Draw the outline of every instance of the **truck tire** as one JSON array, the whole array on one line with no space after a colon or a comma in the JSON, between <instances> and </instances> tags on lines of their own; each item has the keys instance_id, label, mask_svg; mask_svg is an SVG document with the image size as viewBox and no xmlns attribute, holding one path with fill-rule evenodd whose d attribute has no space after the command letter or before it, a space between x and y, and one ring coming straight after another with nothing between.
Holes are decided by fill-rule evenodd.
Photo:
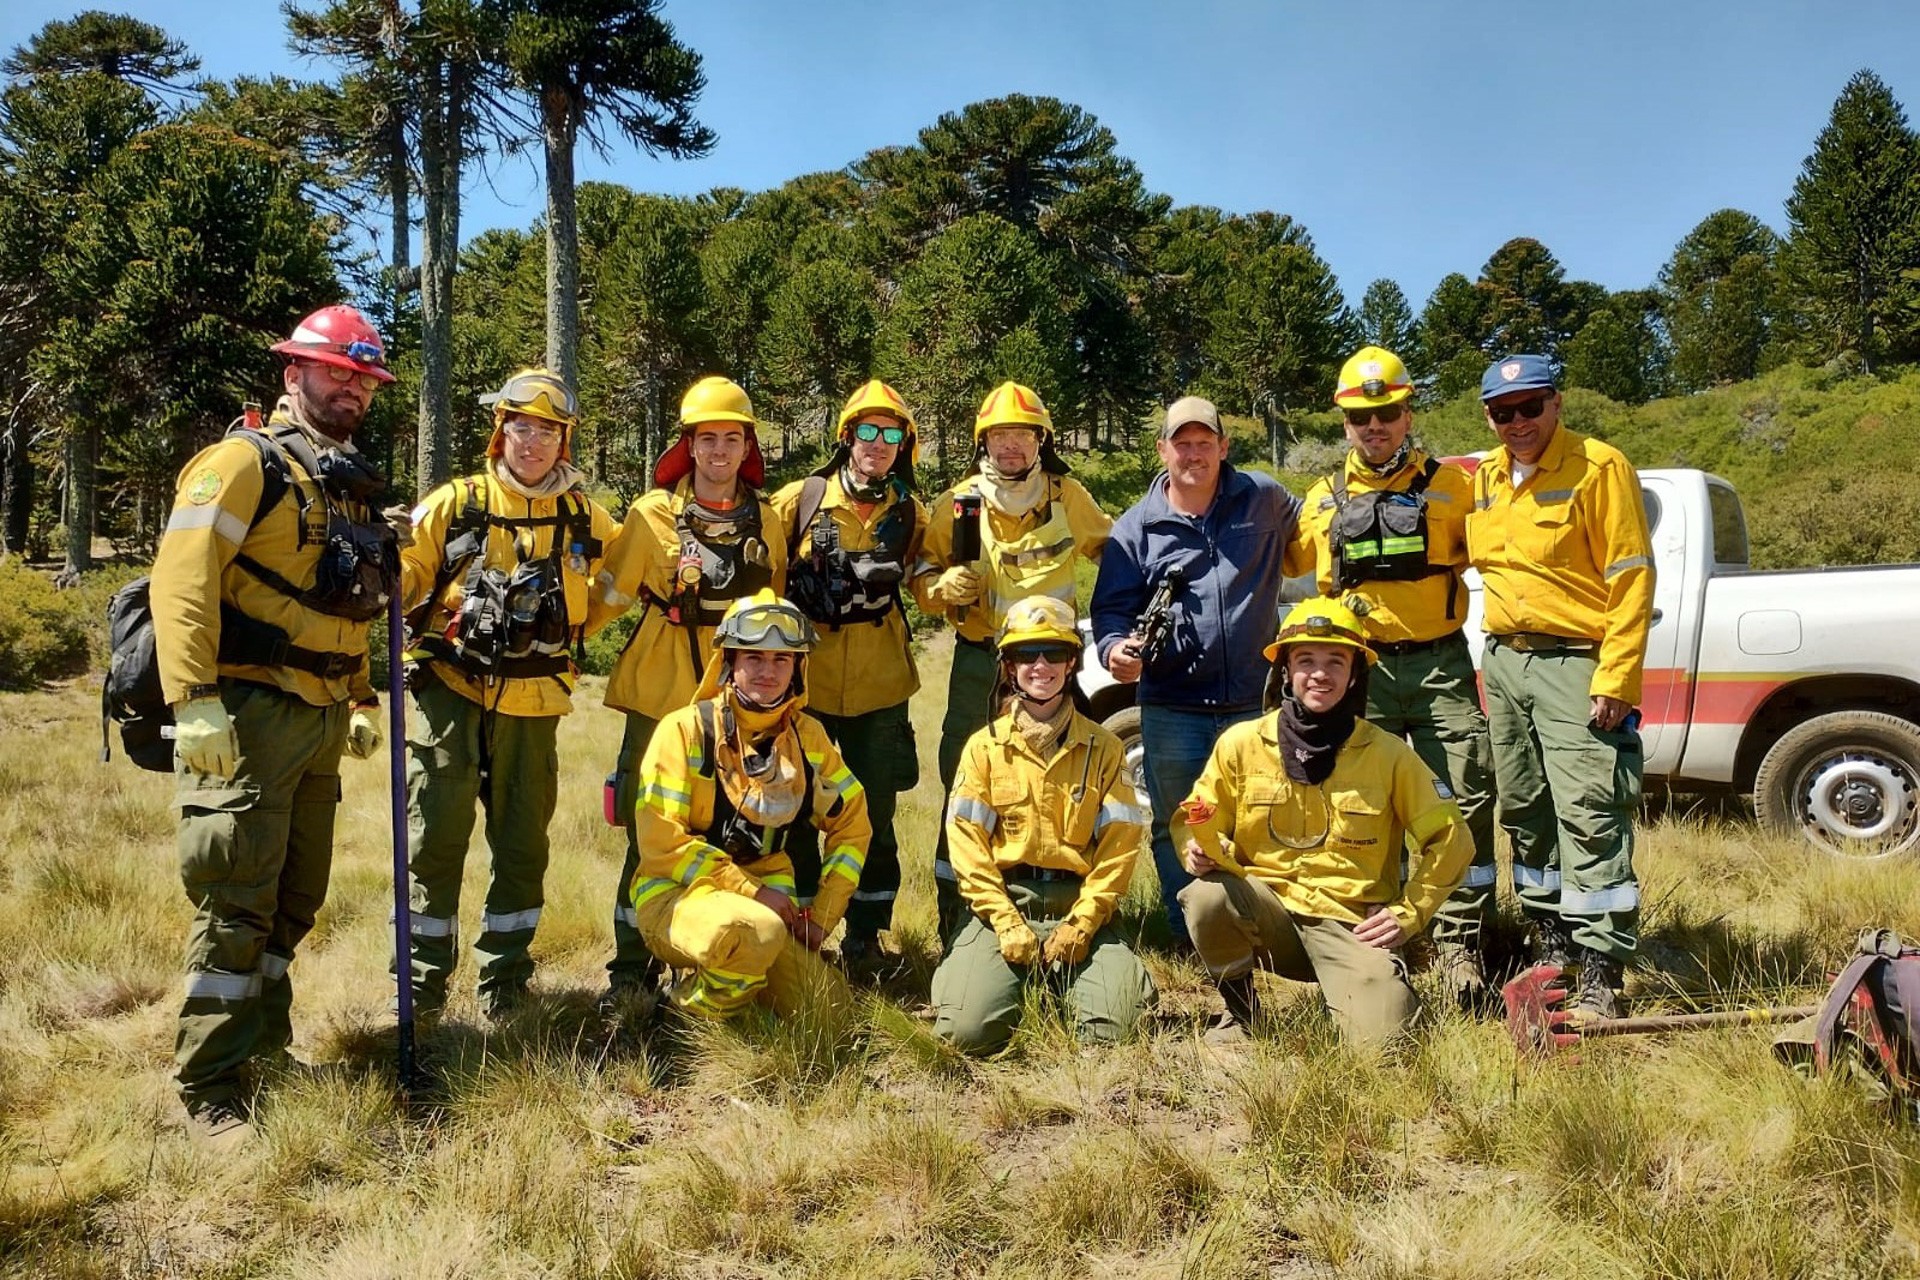
<instances>
[{"instance_id":1,"label":"truck tire","mask_svg":"<svg viewBox=\"0 0 1920 1280\"><path fill-rule=\"evenodd\" d=\"M1144 752L1141 731L1141 714L1138 705L1130 705L1117 711L1101 723L1119 739L1124 750L1125 776L1135 792L1137 804L1144 808L1150 807L1144 772Z\"/></svg>"},{"instance_id":2,"label":"truck tire","mask_svg":"<svg viewBox=\"0 0 1920 1280\"><path fill-rule=\"evenodd\" d=\"M1796 726L1768 749L1755 778L1755 806L1761 821L1776 830L1797 832L1816 848L1838 857L1867 860L1891 857L1920 848L1920 725L1886 713L1856 710L1825 713Z\"/></svg>"}]
</instances>

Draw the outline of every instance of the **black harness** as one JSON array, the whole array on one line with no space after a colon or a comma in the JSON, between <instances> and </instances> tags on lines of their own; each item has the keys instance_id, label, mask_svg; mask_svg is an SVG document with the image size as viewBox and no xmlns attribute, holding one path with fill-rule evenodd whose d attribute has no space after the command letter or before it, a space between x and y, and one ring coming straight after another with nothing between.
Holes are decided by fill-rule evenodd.
<instances>
[{"instance_id":1,"label":"black harness","mask_svg":"<svg viewBox=\"0 0 1920 1280\"><path fill-rule=\"evenodd\" d=\"M1340 588L1349 589L1369 581L1412 581L1445 574L1450 579L1447 604L1447 619L1455 618L1459 576L1450 565L1435 565L1429 561L1427 490L1440 467L1438 460L1430 457L1405 491L1377 490L1350 498L1343 466L1329 480L1335 512L1329 530L1335 580Z\"/></svg>"}]
</instances>

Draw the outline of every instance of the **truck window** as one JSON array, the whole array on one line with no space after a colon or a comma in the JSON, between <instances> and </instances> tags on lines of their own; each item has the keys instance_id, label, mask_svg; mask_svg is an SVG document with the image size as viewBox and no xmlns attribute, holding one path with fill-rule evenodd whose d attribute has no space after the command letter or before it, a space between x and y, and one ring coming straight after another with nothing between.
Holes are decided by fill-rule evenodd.
<instances>
[{"instance_id":1,"label":"truck window","mask_svg":"<svg viewBox=\"0 0 1920 1280\"><path fill-rule=\"evenodd\" d=\"M1657 533L1663 508L1660 500L1651 489L1643 487L1642 492L1643 505L1648 529L1650 537Z\"/></svg>"},{"instance_id":2,"label":"truck window","mask_svg":"<svg viewBox=\"0 0 1920 1280\"><path fill-rule=\"evenodd\" d=\"M1713 553L1716 566L1746 568L1750 561L1750 551L1743 511L1735 490L1728 485L1708 481L1708 489L1713 542Z\"/></svg>"}]
</instances>

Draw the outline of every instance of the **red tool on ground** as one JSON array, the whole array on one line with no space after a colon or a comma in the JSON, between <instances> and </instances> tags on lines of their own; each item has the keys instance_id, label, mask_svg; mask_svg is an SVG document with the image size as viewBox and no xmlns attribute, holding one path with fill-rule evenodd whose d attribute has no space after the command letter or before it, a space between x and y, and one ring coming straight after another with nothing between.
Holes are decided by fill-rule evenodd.
<instances>
[{"instance_id":1,"label":"red tool on ground","mask_svg":"<svg viewBox=\"0 0 1920 1280\"><path fill-rule=\"evenodd\" d=\"M1535 965L1502 987L1507 1027L1519 1052L1545 1056L1589 1037L1661 1033L1704 1028L1781 1023L1808 1017L1820 1011L1818 1005L1762 1007L1699 1013L1617 1018L1594 1018L1563 1007L1569 991L1560 981L1567 971L1555 965Z\"/></svg>"}]
</instances>

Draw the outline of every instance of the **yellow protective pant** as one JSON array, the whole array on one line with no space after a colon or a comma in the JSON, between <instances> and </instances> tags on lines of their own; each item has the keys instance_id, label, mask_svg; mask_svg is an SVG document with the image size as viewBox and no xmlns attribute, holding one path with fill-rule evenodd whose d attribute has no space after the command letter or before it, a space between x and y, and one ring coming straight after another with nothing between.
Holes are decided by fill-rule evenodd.
<instances>
[{"instance_id":1,"label":"yellow protective pant","mask_svg":"<svg viewBox=\"0 0 1920 1280\"><path fill-rule=\"evenodd\" d=\"M703 882L689 888L668 890L637 907L638 927L650 951L671 968L691 972L671 988L675 1005L689 1012L713 1018L728 1018L756 1001L768 1004L783 1018L818 999L850 1006L851 994L837 974L793 938L777 913L752 898Z\"/></svg>"}]
</instances>

